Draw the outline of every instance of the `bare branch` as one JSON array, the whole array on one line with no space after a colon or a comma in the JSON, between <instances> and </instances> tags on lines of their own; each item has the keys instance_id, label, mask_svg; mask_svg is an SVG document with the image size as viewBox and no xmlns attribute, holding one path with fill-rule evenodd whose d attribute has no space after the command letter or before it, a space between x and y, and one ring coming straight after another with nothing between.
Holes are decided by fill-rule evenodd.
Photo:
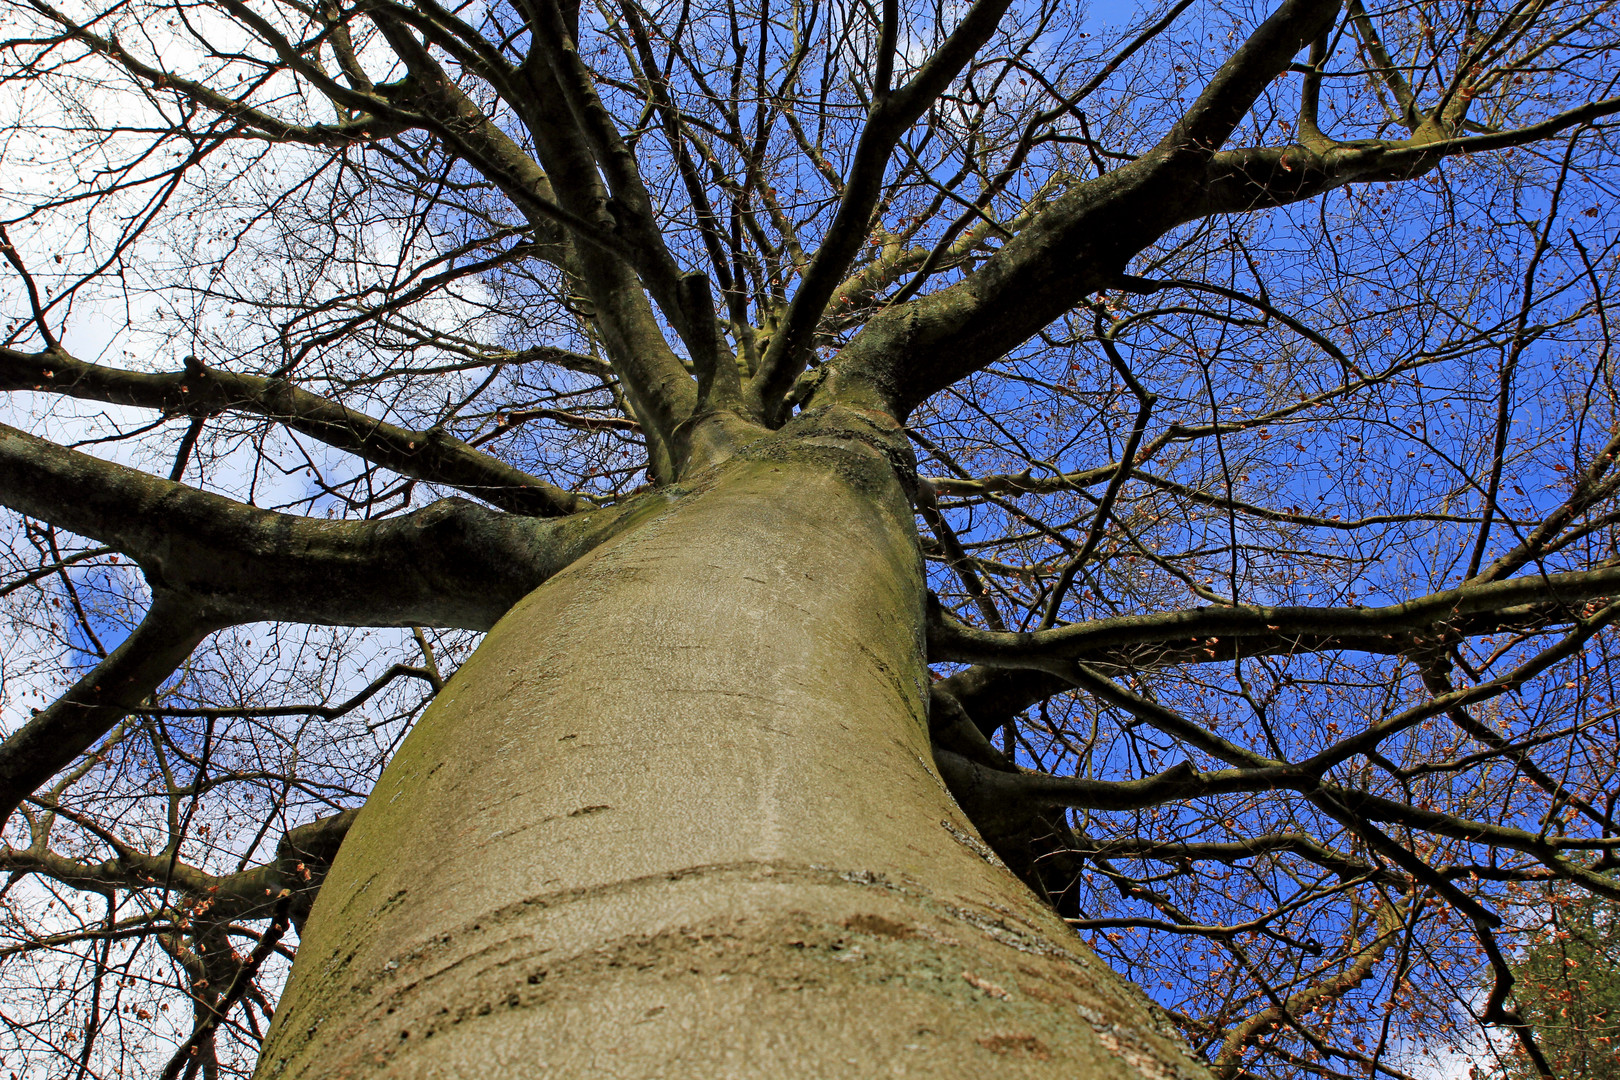
<instances>
[{"instance_id":1,"label":"bare branch","mask_svg":"<svg viewBox=\"0 0 1620 1080\"><path fill-rule=\"evenodd\" d=\"M215 626L199 608L165 592L156 592L151 608L136 629L116 648L51 705L40 711L0 745L0 823L26 798L89 749L177 669Z\"/></svg>"},{"instance_id":2,"label":"bare branch","mask_svg":"<svg viewBox=\"0 0 1620 1080\"><path fill-rule=\"evenodd\" d=\"M28 354L0 347L0 389L56 392L72 397L155 409L165 414L203 417L232 409L262 416L406 476L459 489L502 509L542 516L562 516L591 508L589 501L483 453L440 429L413 431L361 413L282 381L193 364L183 371L159 374L128 371L87 363L57 349Z\"/></svg>"}]
</instances>

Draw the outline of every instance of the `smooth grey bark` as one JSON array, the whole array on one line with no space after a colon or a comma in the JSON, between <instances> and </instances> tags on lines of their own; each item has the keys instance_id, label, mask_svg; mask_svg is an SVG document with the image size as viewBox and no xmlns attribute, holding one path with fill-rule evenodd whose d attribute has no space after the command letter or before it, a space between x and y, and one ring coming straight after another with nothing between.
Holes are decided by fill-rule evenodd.
<instances>
[{"instance_id":1,"label":"smooth grey bark","mask_svg":"<svg viewBox=\"0 0 1620 1080\"><path fill-rule=\"evenodd\" d=\"M697 478L680 502L608 542L520 602L450 682L387 768L340 851L311 917L258 1070L259 1078L348 1076L615 1077L930 1075L1185 1077L1203 1075L1138 991L1114 977L991 853L947 793L929 757L922 566L909 507L878 425L850 411L763 440Z\"/></svg>"}]
</instances>

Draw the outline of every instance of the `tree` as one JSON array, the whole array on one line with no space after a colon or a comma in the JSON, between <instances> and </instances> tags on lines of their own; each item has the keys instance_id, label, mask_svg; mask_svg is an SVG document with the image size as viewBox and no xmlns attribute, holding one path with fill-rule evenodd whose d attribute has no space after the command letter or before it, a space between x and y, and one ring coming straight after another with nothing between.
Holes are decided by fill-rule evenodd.
<instances>
[{"instance_id":1,"label":"tree","mask_svg":"<svg viewBox=\"0 0 1620 1080\"><path fill-rule=\"evenodd\" d=\"M1535 1031L1546 1059L1558 1076L1587 1077L1599 1080L1620 1075L1620 987L1615 974L1620 968L1620 927L1616 924L1613 904L1590 897L1552 894L1546 923L1532 936L1523 954L1515 958L1513 966L1525 1004L1522 1012ZM1515 1077L1536 1075L1536 1071L1520 1056L1509 1057L1502 1075Z\"/></svg>"},{"instance_id":2,"label":"tree","mask_svg":"<svg viewBox=\"0 0 1620 1080\"><path fill-rule=\"evenodd\" d=\"M1550 882L1616 899L1614 663L1619 415L1611 350L1616 26L1611 4L1285 0L1271 8L1182 0L1111 27L1055 0L958 4L331 2L6 2L6 326L0 496L9 518L4 799L6 1053L40 1075L364 1075L832 1075L1032 1075L1403 1076L1413 1048L1460 1040L1474 1020L1513 1032L1535 1068L1548 1066L1513 998L1511 918Z\"/></svg>"}]
</instances>

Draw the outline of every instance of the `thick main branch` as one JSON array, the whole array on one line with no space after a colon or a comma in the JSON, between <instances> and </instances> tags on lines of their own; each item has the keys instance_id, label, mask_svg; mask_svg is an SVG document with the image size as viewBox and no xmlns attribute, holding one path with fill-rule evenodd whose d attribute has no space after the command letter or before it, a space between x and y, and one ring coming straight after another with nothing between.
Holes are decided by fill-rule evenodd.
<instances>
[{"instance_id":1,"label":"thick main branch","mask_svg":"<svg viewBox=\"0 0 1620 1080\"><path fill-rule=\"evenodd\" d=\"M460 499L446 499L401 517L369 522L330 521L266 511L67 449L0 424L0 504L115 548L136 560L154 588L182 597L214 626L262 620L342 625L434 625L486 630L517 600L600 542L617 533L662 495L653 494L623 506L547 520L500 513Z\"/></svg>"},{"instance_id":2,"label":"thick main branch","mask_svg":"<svg viewBox=\"0 0 1620 1080\"><path fill-rule=\"evenodd\" d=\"M1338 10L1337 0L1284 0L1222 67L1166 137L1148 153L1121 168L1077 186L1051 204L979 269L944 290L891 307L874 318L829 366L822 392L868 397L902 417L925 398L1017 347L1088 294L1115 280L1130 259L1188 216L1208 161L1267 86L1309 42L1330 26Z\"/></svg>"}]
</instances>

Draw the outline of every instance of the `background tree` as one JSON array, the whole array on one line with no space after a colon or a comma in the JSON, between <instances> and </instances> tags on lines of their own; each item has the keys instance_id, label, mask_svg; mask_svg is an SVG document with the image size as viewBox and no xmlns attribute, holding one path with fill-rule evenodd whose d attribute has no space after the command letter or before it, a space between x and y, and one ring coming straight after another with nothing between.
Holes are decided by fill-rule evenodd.
<instances>
[{"instance_id":1,"label":"background tree","mask_svg":"<svg viewBox=\"0 0 1620 1080\"><path fill-rule=\"evenodd\" d=\"M1620 984L1615 974L1620 968L1620 927L1616 926L1613 904L1587 896L1565 896L1554 893L1548 897L1547 922L1532 935L1513 964L1523 1017L1534 1029L1541 1049L1556 1075L1600 1079L1620 1075ZM1511 1049L1498 1074L1506 1077L1537 1076L1536 1068Z\"/></svg>"},{"instance_id":2,"label":"background tree","mask_svg":"<svg viewBox=\"0 0 1620 1080\"><path fill-rule=\"evenodd\" d=\"M0 790L6 807L0 993L5 1059L36 1075L241 1074L324 1068L574 1069L748 1070L1048 1074L1188 1075L1166 1019L1216 1075L1409 1076L1417 1051L1467 1041L1479 1021L1514 1033L1532 1069L1549 1067L1513 1004L1512 937L1550 885L1616 898L1614 617L1619 431L1611 333L1616 25L1610 3L1178 3L1094 20L1067 3L410 3L5 3L4 302L0 503L8 507ZM1152 1010L1106 973L1072 932L1160 1003Z\"/></svg>"}]
</instances>

